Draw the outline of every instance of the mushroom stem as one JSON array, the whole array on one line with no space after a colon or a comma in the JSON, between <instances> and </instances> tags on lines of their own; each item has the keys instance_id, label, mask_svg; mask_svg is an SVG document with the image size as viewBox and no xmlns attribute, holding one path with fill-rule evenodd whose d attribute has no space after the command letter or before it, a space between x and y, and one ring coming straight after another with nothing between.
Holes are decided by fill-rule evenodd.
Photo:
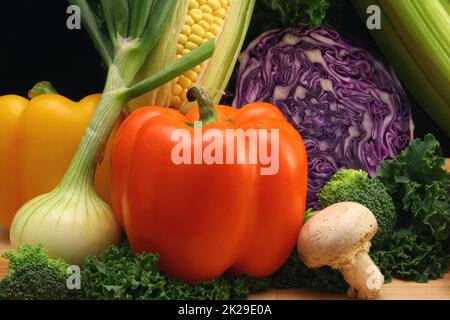
<instances>
[{"instance_id":1,"label":"mushroom stem","mask_svg":"<svg viewBox=\"0 0 450 320\"><path fill-rule=\"evenodd\" d=\"M374 298L380 291L384 282L384 278L379 269L374 263L370 257L366 252L361 252L355 256L346 264L342 265L339 269L346 281L350 286L347 293L351 298L367 299Z\"/></svg>"}]
</instances>

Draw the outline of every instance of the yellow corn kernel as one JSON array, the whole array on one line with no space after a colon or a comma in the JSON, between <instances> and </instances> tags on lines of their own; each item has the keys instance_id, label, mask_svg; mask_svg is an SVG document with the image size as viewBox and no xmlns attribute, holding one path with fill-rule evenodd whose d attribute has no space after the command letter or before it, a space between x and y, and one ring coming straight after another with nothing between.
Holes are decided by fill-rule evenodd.
<instances>
[{"instance_id":1,"label":"yellow corn kernel","mask_svg":"<svg viewBox=\"0 0 450 320\"><path fill-rule=\"evenodd\" d=\"M198 45L199 47L204 42L202 38L194 34L190 34L189 37L189 41L190 41Z\"/></svg>"},{"instance_id":2,"label":"yellow corn kernel","mask_svg":"<svg viewBox=\"0 0 450 320\"><path fill-rule=\"evenodd\" d=\"M203 15L203 21L205 21L210 24L214 22L214 16L212 14L206 13L204 14Z\"/></svg>"},{"instance_id":3,"label":"yellow corn kernel","mask_svg":"<svg viewBox=\"0 0 450 320\"><path fill-rule=\"evenodd\" d=\"M193 68L194 73L195 72L198 73L200 73L202 67L203 66L199 65Z\"/></svg>"},{"instance_id":4,"label":"yellow corn kernel","mask_svg":"<svg viewBox=\"0 0 450 320\"><path fill-rule=\"evenodd\" d=\"M188 41L185 45L183 49L184 49L184 48L192 51L193 50L199 46L194 43L190 41ZM182 50L181 51L182 53Z\"/></svg>"},{"instance_id":5,"label":"yellow corn kernel","mask_svg":"<svg viewBox=\"0 0 450 320\"><path fill-rule=\"evenodd\" d=\"M214 23L210 25L209 33L210 31L213 34L217 34L220 28L220 26Z\"/></svg>"},{"instance_id":6,"label":"yellow corn kernel","mask_svg":"<svg viewBox=\"0 0 450 320\"><path fill-rule=\"evenodd\" d=\"M224 19L219 17L215 15L213 17L213 22L211 23L214 23L218 25L222 25L222 24L224 20Z\"/></svg>"},{"instance_id":7,"label":"yellow corn kernel","mask_svg":"<svg viewBox=\"0 0 450 320\"><path fill-rule=\"evenodd\" d=\"M177 44L177 54L181 54L182 53L184 49L183 45L179 44Z\"/></svg>"},{"instance_id":8,"label":"yellow corn kernel","mask_svg":"<svg viewBox=\"0 0 450 320\"><path fill-rule=\"evenodd\" d=\"M183 90L185 88L190 88L192 85L192 81L187 77L183 75L182 74L179 78L179 79L178 83L182 86Z\"/></svg>"},{"instance_id":9,"label":"yellow corn kernel","mask_svg":"<svg viewBox=\"0 0 450 320\"><path fill-rule=\"evenodd\" d=\"M222 6L221 2L218 0L207 0L207 5L210 6L213 11L215 11L221 8Z\"/></svg>"},{"instance_id":10,"label":"yellow corn kernel","mask_svg":"<svg viewBox=\"0 0 450 320\"><path fill-rule=\"evenodd\" d=\"M185 25L191 26L195 24L195 22L193 18L189 15L187 15L185 19Z\"/></svg>"},{"instance_id":11,"label":"yellow corn kernel","mask_svg":"<svg viewBox=\"0 0 450 320\"><path fill-rule=\"evenodd\" d=\"M199 7L200 5L199 4L196 0L189 0L188 8L189 10L194 9L200 8Z\"/></svg>"},{"instance_id":12,"label":"yellow corn kernel","mask_svg":"<svg viewBox=\"0 0 450 320\"><path fill-rule=\"evenodd\" d=\"M184 34L180 34L178 40L178 44L183 45L185 45L188 41L188 37Z\"/></svg>"},{"instance_id":13,"label":"yellow corn kernel","mask_svg":"<svg viewBox=\"0 0 450 320\"><path fill-rule=\"evenodd\" d=\"M173 93L176 97L177 96L181 94L183 89L180 84L176 83L174 87Z\"/></svg>"},{"instance_id":14,"label":"yellow corn kernel","mask_svg":"<svg viewBox=\"0 0 450 320\"><path fill-rule=\"evenodd\" d=\"M221 8L219 9L215 11L214 10L214 15L217 17L224 19L225 18L227 13L227 9L223 8Z\"/></svg>"},{"instance_id":15,"label":"yellow corn kernel","mask_svg":"<svg viewBox=\"0 0 450 320\"><path fill-rule=\"evenodd\" d=\"M189 15L193 18L195 22L197 22L201 20L202 20L203 16L203 14L201 10L199 9L193 9L189 11Z\"/></svg>"},{"instance_id":16,"label":"yellow corn kernel","mask_svg":"<svg viewBox=\"0 0 450 320\"><path fill-rule=\"evenodd\" d=\"M172 105L170 106L177 106L181 104L181 97L178 95L172 95L170 104Z\"/></svg>"},{"instance_id":17,"label":"yellow corn kernel","mask_svg":"<svg viewBox=\"0 0 450 320\"><path fill-rule=\"evenodd\" d=\"M182 56L186 55L192 51L188 49L184 49L182 53Z\"/></svg>"},{"instance_id":18,"label":"yellow corn kernel","mask_svg":"<svg viewBox=\"0 0 450 320\"><path fill-rule=\"evenodd\" d=\"M223 7L229 7L230 5L230 0L220 0L220 3L221 1Z\"/></svg>"},{"instance_id":19,"label":"yellow corn kernel","mask_svg":"<svg viewBox=\"0 0 450 320\"><path fill-rule=\"evenodd\" d=\"M193 82L195 82L197 79L198 75L199 74L193 71L194 70L190 70L188 71L183 75L186 76L188 78Z\"/></svg>"},{"instance_id":20,"label":"yellow corn kernel","mask_svg":"<svg viewBox=\"0 0 450 320\"><path fill-rule=\"evenodd\" d=\"M191 27L186 25L185 24L182 28L181 33L187 36L189 36L191 33Z\"/></svg>"},{"instance_id":21,"label":"yellow corn kernel","mask_svg":"<svg viewBox=\"0 0 450 320\"><path fill-rule=\"evenodd\" d=\"M208 30L209 32L210 25L209 23L203 20L198 23L198 24L205 32L205 34Z\"/></svg>"},{"instance_id":22,"label":"yellow corn kernel","mask_svg":"<svg viewBox=\"0 0 450 320\"><path fill-rule=\"evenodd\" d=\"M206 32L199 24L194 24L196 25L192 26L191 32L196 35L202 38L205 36Z\"/></svg>"},{"instance_id":23,"label":"yellow corn kernel","mask_svg":"<svg viewBox=\"0 0 450 320\"><path fill-rule=\"evenodd\" d=\"M207 1L208 0L198 0L199 5L204 5Z\"/></svg>"},{"instance_id":24,"label":"yellow corn kernel","mask_svg":"<svg viewBox=\"0 0 450 320\"><path fill-rule=\"evenodd\" d=\"M203 13L204 14L212 14L213 12L213 11L210 6L206 5L202 5L200 8L200 9Z\"/></svg>"},{"instance_id":25,"label":"yellow corn kernel","mask_svg":"<svg viewBox=\"0 0 450 320\"><path fill-rule=\"evenodd\" d=\"M207 39L210 40L215 38L215 35L213 33L209 32L207 32L206 35Z\"/></svg>"},{"instance_id":26,"label":"yellow corn kernel","mask_svg":"<svg viewBox=\"0 0 450 320\"><path fill-rule=\"evenodd\" d=\"M176 59L179 59L183 56L181 54L177 54L176 57ZM177 80L176 78L175 83Z\"/></svg>"}]
</instances>

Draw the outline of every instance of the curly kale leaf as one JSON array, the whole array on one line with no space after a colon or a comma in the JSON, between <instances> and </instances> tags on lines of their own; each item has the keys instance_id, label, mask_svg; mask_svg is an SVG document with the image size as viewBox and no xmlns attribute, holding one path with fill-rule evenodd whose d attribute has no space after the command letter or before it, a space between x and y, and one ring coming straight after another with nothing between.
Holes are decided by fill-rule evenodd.
<instances>
[{"instance_id":1,"label":"curly kale leaf","mask_svg":"<svg viewBox=\"0 0 450 320\"><path fill-rule=\"evenodd\" d=\"M407 149L394 160L383 161L377 175L393 198L396 205L397 219L396 232L393 233L391 243L383 250L372 254L383 270L389 275L399 278L425 282L429 279L436 279L448 272L448 264L450 260L450 174L443 169L444 159L441 155L440 145L431 134L425 136L423 140L415 139Z\"/></svg>"},{"instance_id":2,"label":"curly kale leaf","mask_svg":"<svg viewBox=\"0 0 450 320\"><path fill-rule=\"evenodd\" d=\"M396 205L399 226L408 229L417 234L432 241L446 241L450 235L450 174L443 169L445 159L441 155L440 145L431 134L425 136L424 140L415 139L405 151L395 159L382 162L380 169L377 174L379 178L386 187L395 201Z\"/></svg>"},{"instance_id":3,"label":"curly kale leaf","mask_svg":"<svg viewBox=\"0 0 450 320\"><path fill-rule=\"evenodd\" d=\"M334 293L345 293L348 288L348 285L343 278L340 272L332 269L328 267L324 267L316 269L310 269L300 260L296 251L294 251L283 266L275 273L270 278L270 287L277 289L304 288L312 288L324 290Z\"/></svg>"},{"instance_id":4,"label":"curly kale leaf","mask_svg":"<svg viewBox=\"0 0 450 320\"><path fill-rule=\"evenodd\" d=\"M406 280L411 280L422 283L426 282L430 279L438 279L444 274L448 272L448 266L450 262L450 255L446 249L446 244L438 242L429 245L427 239L422 239L417 235L405 229L401 229L394 233L391 242L388 247L382 250L370 252L370 254L376 265L380 267L381 272L384 274L386 282L390 282L393 277Z\"/></svg>"},{"instance_id":5,"label":"curly kale leaf","mask_svg":"<svg viewBox=\"0 0 450 320\"><path fill-rule=\"evenodd\" d=\"M234 278L222 277L209 281L201 281L192 286L181 281L170 278L158 270L157 264L159 260L159 255L154 253L134 254L126 241L118 246L111 246L99 257L87 257L82 274L82 298L89 299L112 299L129 300L133 299L148 300L167 300L171 299L188 300L213 300L242 299L251 294L266 288L267 280L242 277Z\"/></svg>"},{"instance_id":6,"label":"curly kale leaf","mask_svg":"<svg viewBox=\"0 0 450 320\"><path fill-rule=\"evenodd\" d=\"M275 11L280 15L283 25L288 26L294 26L304 22L314 27L319 26L324 21L327 11L330 6L330 0L261 0L265 5Z\"/></svg>"},{"instance_id":7,"label":"curly kale leaf","mask_svg":"<svg viewBox=\"0 0 450 320\"><path fill-rule=\"evenodd\" d=\"M449 183L449 174L443 168L445 160L442 156L439 142L431 134L427 134L423 140L419 139L415 139L408 148L401 153L396 159L383 161L377 175L392 193L403 192L402 185L413 181L418 183L423 186L428 185L435 181L440 181Z\"/></svg>"}]
</instances>

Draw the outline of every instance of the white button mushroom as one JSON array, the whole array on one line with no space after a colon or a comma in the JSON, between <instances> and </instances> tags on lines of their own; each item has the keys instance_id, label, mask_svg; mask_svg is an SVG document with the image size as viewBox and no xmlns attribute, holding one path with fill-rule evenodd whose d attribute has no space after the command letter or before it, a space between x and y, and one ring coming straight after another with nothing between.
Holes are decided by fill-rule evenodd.
<instances>
[{"instance_id":1,"label":"white button mushroom","mask_svg":"<svg viewBox=\"0 0 450 320\"><path fill-rule=\"evenodd\" d=\"M371 259L368 254L371 245L370 241L378 230L378 225L375 217L371 211L363 205L352 202L341 202L330 206L321 211L308 220L302 228L298 241L298 254L308 268L317 268L326 265L341 272L344 278L350 286L348 293L350 297L357 297L361 299L372 298L378 294L384 282L384 277Z\"/></svg>"}]
</instances>

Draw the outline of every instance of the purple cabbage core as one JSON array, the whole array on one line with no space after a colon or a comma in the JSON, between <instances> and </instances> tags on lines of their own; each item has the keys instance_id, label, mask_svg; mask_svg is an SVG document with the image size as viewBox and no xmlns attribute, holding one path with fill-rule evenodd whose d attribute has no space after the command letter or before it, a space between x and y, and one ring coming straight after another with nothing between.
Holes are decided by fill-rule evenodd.
<instances>
[{"instance_id":1,"label":"purple cabbage core","mask_svg":"<svg viewBox=\"0 0 450 320\"><path fill-rule=\"evenodd\" d=\"M328 26L323 26L317 29L312 29L305 27L276 30L267 32L255 39L241 56L233 105L239 108L254 101L265 101L276 105L284 114L287 119L300 133L305 143L308 157L308 206L318 210L316 194L337 170L345 168L364 169L374 178L382 160L394 157L410 143L413 129L410 107L406 95L392 70L388 71L385 66L365 50L339 34Z\"/></svg>"}]
</instances>

